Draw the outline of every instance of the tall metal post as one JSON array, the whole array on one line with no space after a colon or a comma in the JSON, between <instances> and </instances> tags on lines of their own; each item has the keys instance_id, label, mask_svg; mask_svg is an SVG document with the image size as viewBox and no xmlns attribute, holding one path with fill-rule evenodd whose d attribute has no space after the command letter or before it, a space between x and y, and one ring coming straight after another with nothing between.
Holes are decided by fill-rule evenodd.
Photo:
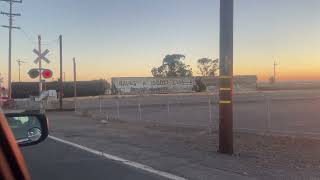
<instances>
[{"instance_id":1,"label":"tall metal post","mask_svg":"<svg viewBox=\"0 0 320 180\"><path fill-rule=\"evenodd\" d=\"M74 98L75 110L76 112L77 105L76 107L77 95L77 79L76 75L77 77L76 70L76 60L77 59L73 58L73 64L74 78Z\"/></svg>"},{"instance_id":2,"label":"tall metal post","mask_svg":"<svg viewBox=\"0 0 320 180\"><path fill-rule=\"evenodd\" d=\"M21 64L22 63L18 62L19 70L19 82L21 82Z\"/></svg>"},{"instance_id":3,"label":"tall metal post","mask_svg":"<svg viewBox=\"0 0 320 180\"><path fill-rule=\"evenodd\" d=\"M39 62L39 96L41 95L43 87L42 89L42 72L41 74L42 70L42 60L40 57ZM40 54L42 53L41 50L41 37L42 36L38 35L38 50Z\"/></svg>"},{"instance_id":4,"label":"tall metal post","mask_svg":"<svg viewBox=\"0 0 320 180\"><path fill-rule=\"evenodd\" d=\"M277 61L274 61L274 74L273 79L274 77L274 84L276 81L276 66L279 65L275 62Z\"/></svg>"},{"instance_id":5,"label":"tall metal post","mask_svg":"<svg viewBox=\"0 0 320 180\"><path fill-rule=\"evenodd\" d=\"M62 35L59 36L60 54L60 72L59 87L59 107L61 111L63 108L63 93L64 95L63 90L63 62L62 47Z\"/></svg>"},{"instance_id":6,"label":"tall metal post","mask_svg":"<svg viewBox=\"0 0 320 180\"><path fill-rule=\"evenodd\" d=\"M19 82L21 82L21 67L22 63L26 63L25 62L20 60L20 59L17 60L19 73L18 76L19 74Z\"/></svg>"},{"instance_id":7,"label":"tall metal post","mask_svg":"<svg viewBox=\"0 0 320 180\"><path fill-rule=\"evenodd\" d=\"M11 99L12 95L12 84L11 86L12 80L12 72L11 70L12 66L11 62L12 64L12 27L11 29L12 25L12 1L10 1L9 4L10 4L9 17L9 28L10 26L9 31L9 54L8 61L9 59L8 66L8 95Z\"/></svg>"},{"instance_id":8,"label":"tall metal post","mask_svg":"<svg viewBox=\"0 0 320 180\"><path fill-rule=\"evenodd\" d=\"M233 16L234 0L220 0L220 63L219 92L219 98L220 96L219 105L219 152L227 154L233 154L233 101L232 97L233 93Z\"/></svg>"}]
</instances>

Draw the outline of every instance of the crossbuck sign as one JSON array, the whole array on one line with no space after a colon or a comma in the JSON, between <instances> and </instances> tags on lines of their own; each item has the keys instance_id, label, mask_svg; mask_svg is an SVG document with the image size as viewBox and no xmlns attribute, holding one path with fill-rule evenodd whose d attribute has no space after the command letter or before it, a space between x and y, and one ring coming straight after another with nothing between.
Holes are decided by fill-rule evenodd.
<instances>
[{"instance_id":1,"label":"crossbuck sign","mask_svg":"<svg viewBox=\"0 0 320 180\"><path fill-rule=\"evenodd\" d=\"M35 65L36 64L37 64L42 60L43 60L47 63L49 64L50 63L49 58L48 60L45 56L49 53L49 51L47 48L44 52L40 53L38 50L34 49L33 52L37 55L39 56L34 60Z\"/></svg>"}]
</instances>

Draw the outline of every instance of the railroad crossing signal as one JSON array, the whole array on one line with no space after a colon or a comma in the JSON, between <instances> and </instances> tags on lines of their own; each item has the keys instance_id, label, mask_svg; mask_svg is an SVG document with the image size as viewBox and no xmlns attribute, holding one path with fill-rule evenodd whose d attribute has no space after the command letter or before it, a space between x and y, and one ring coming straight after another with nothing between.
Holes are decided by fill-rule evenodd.
<instances>
[{"instance_id":1,"label":"railroad crossing signal","mask_svg":"<svg viewBox=\"0 0 320 180\"><path fill-rule=\"evenodd\" d=\"M34 60L35 65L36 64L37 64L41 61L39 60L44 60L45 62L49 64L50 63L49 58L48 60L45 56L49 53L49 51L47 48L44 52L40 53L38 50L34 49L33 52L37 55L39 56Z\"/></svg>"},{"instance_id":2,"label":"railroad crossing signal","mask_svg":"<svg viewBox=\"0 0 320 180\"><path fill-rule=\"evenodd\" d=\"M52 71L48 69L44 69L42 72L42 76L46 79L48 79L52 77L53 76L53 72Z\"/></svg>"},{"instance_id":3,"label":"railroad crossing signal","mask_svg":"<svg viewBox=\"0 0 320 180\"><path fill-rule=\"evenodd\" d=\"M39 69L31 69L28 73L30 77L30 78L34 79L38 77L39 75Z\"/></svg>"},{"instance_id":4,"label":"railroad crossing signal","mask_svg":"<svg viewBox=\"0 0 320 180\"><path fill-rule=\"evenodd\" d=\"M49 69L41 69L41 75L46 79L52 78L53 74L53 72ZM30 77L30 78L34 79L38 77L39 77L40 73L38 68L35 68L31 69L28 73Z\"/></svg>"}]
</instances>

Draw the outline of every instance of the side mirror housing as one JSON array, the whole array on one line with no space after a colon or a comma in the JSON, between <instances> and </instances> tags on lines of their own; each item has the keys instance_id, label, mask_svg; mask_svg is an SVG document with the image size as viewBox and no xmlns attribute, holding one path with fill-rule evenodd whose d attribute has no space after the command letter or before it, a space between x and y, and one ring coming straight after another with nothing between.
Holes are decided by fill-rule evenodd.
<instances>
[{"instance_id":1,"label":"side mirror housing","mask_svg":"<svg viewBox=\"0 0 320 180\"><path fill-rule=\"evenodd\" d=\"M23 113L9 113L5 114L6 118L11 129L16 139L17 143L21 146L28 146L37 144L43 141L47 138L49 133L48 130L48 120L46 116L47 115L37 113L29 112L25 112Z\"/></svg>"}]
</instances>

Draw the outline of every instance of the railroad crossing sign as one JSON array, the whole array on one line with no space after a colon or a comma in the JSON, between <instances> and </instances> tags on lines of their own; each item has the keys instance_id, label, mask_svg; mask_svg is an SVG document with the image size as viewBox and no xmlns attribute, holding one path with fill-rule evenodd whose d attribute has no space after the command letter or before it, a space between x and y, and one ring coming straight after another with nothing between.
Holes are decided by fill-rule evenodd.
<instances>
[{"instance_id":1,"label":"railroad crossing sign","mask_svg":"<svg viewBox=\"0 0 320 180\"><path fill-rule=\"evenodd\" d=\"M37 55L39 56L34 60L35 65L36 64L37 64L41 61L39 60L44 60L45 62L49 64L50 63L49 58L48 60L45 56L49 53L49 51L47 48L44 52L40 53L38 50L34 49L33 52Z\"/></svg>"}]
</instances>

